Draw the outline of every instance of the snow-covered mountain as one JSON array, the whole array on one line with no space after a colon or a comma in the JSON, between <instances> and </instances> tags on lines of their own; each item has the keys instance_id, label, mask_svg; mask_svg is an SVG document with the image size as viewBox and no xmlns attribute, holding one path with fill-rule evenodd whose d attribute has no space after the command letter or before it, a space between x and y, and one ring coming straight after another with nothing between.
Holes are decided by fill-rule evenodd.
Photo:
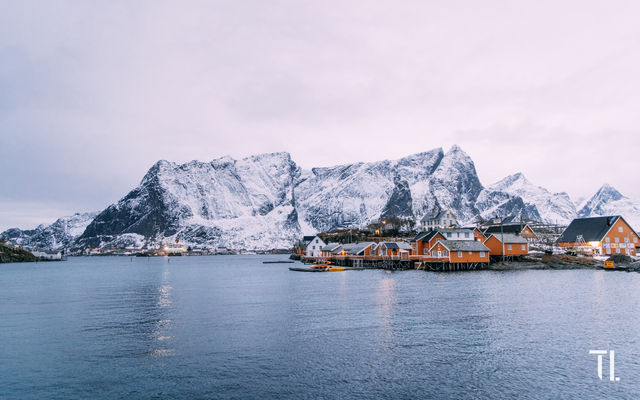
<instances>
[{"instance_id":1,"label":"snow-covered mountain","mask_svg":"<svg viewBox=\"0 0 640 400\"><path fill-rule=\"evenodd\" d=\"M71 216L60 218L50 225L43 224L32 230L22 230L17 228L13 228L5 231L0 234L0 238L4 239L29 250L35 250L39 249L48 250L57 250L71 247L74 242L85 230L88 225L96 216L98 212L90 212L88 213L77 213Z\"/></svg>"},{"instance_id":2,"label":"snow-covered mountain","mask_svg":"<svg viewBox=\"0 0 640 400\"><path fill-rule=\"evenodd\" d=\"M193 244L222 245L231 248L263 249L288 247L299 238L300 230L293 192L293 186L301 171L286 152L254 156L240 160L225 157L209 162L194 161L180 165L165 161L159 161L147 172L140 185L123 198L100 213L90 224L78 240L78 245L82 247L117 247L122 245L122 234L129 234L131 242L140 241L142 237L146 245L156 245L162 242L177 240Z\"/></svg>"},{"instance_id":3,"label":"snow-covered mountain","mask_svg":"<svg viewBox=\"0 0 640 400\"><path fill-rule=\"evenodd\" d=\"M579 217L603 216L608 215L622 215L635 230L640 230L640 202L632 200L622 194L617 190L608 184L604 184L592 197L585 202L578 212Z\"/></svg>"},{"instance_id":4,"label":"snow-covered mountain","mask_svg":"<svg viewBox=\"0 0 640 400\"><path fill-rule=\"evenodd\" d=\"M470 221L478 215L473 203L482 188L472 161L458 146L454 146L445 154L441 148L405 157L399 160L352 164L327 168L315 168L309 173L303 173L295 188L296 202L301 227L306 234L338 227L364 227L384 216L390 215L420 218L436 207L455 209L460 220Z\"/></svg>"},{"instance_id":5,"label":"snow-covered mountain","mask_svg":"<svg viewBox=\"0 0 640 400\"><path fill-rule=\"evenodd\" d=\"M504 196L505 201L509 201L512 197L523 199L525 208L531 219L538 220L549 223L568 224L576 217L577 213L575 206L567 193L551 193L546 189L533 184L521 173L516 173L505 178L494 184L489 186L486 190L490 193L503 193L510 196ZM492 209L487 209L483 217L489 217L496 214ZM536 210L539 217L536 218Z\"/></svg>"},{"instance_id":6,"label":"snow-covered mountain","mask_svg":"<svg viewBox=\"0 0 640 400\"><path fill-rule=\"evenodd\" d=\"M183 165L161 160L150 168L139 185L121 199L95 216L87 215L82 222L63 229L65 218L48 227L40 227L32 231L8 230L1 236L30 248L90 247L137 248L175 241L208 247L221 246L236 249L257 249L288 248L303 235L339 228L363 228L388 216L410 217L418 220L436 208L451 209L462 224L469 224L483 218L512 215L549 222L567 223L577 215L623 214L630 222L640 217L640 207L610 187L604 187L578 212L566 193L554 193L532 184L521 173L512 175L486 188L479 181L474 163L459 146L453 146L447 153L440 148L395 160L352 164L303 170L285 153L262 154L238 160L226 157L207 162L192 161Z\"/></svg>"}]
</instances>

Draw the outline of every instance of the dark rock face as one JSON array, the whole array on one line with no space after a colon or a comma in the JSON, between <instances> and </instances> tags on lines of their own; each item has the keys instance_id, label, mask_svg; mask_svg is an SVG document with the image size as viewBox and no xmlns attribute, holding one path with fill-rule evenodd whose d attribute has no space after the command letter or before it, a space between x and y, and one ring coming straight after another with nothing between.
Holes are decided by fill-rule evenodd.
<instances>
[{"instance_id":1,"label":"dark rock face","mask_svg":"<svg viewBox=\"0 0 640 400\"><path fill-rule=\"evenodd\" d=\"M411 193L408 182L397 175L394 179L394 186L393 191L387 203L383 209L381 214L381 218L396 217L413 218L412 204L413 204Z\"/></svg>"},{"instance_id":2,"label":"dark rock face","mask_svg":"<svg viewBox=\"0 0 640 400\"><path fill-rule=\"evenodd\" d=\"M161 234L170 236L176 233L178 225L177 214L189 212L183 209L165 192L159 183L155 165L147 174L140 186L132 191L117 203L110 206L99 214L87 227L83 234L78 239L78 245L82 246L92 238L117 235L127 233L134 233L150 238L154 238ZM178 206L177 210L170 210L172 203Z\"/></svg>"}]
</instances>

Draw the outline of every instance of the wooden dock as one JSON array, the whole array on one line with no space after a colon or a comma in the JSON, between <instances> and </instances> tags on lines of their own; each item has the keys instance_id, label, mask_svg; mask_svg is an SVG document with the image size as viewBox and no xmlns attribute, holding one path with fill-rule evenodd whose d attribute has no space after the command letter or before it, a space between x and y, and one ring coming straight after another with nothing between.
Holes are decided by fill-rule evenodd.
<instances>
[{"instance_id":1,"label":"wooden dock","mask_svg":"<svg viewBox=\"0 0 640 400\"><path fill-rule=\"evenodd\" d=\"M490 263L453 263L436 259L432 260L425 258L418 258L414 256L409 258L391 257L373 257L351 256L335 256L327 258L304 258L302 261L306 263L328 263L336 266L369 269L400 270L406 270L415 269L429 271L447 272L448 271L469 271L487 269Z\"/></svg>"}]
</instances>

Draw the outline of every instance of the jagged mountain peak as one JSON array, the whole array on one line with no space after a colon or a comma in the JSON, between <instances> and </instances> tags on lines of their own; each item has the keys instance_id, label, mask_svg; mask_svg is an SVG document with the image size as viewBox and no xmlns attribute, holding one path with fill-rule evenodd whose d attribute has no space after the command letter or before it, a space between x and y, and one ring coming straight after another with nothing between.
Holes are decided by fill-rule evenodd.
<instances>
[{"instance_id":1,"label":"jagged mountain peak","mask_svg":"<svg viewBox=\"0 0 640 400\"><path fill-rule=\"evenodd\" d=\"M623 215L628 222L636 229L640 228L640 202L632 200L625 196L611 185L604 183L592 197L587 200L577 214L581 217L590 217L610 215Z\"/></svg>"},{"instance_id":2,"label":"jagged mountain peak","mask_svg":"<svg viewBox=\"0 0 640 400\"><path fill-rule=\"evenodd\" d=\"M618 190L608 183L604 183L599 189L594 196L599 198L603 201L615 201L620 200L627 197L622 195Z\"/></svg>"},{"instance_id":3,"label":"jagged mountain peak","mask_svg":"<svg viewBox=\"0 0 640 400\"><path fill-rule=\"evenodd\" d=\"M531 185L531 183L522 172L518 172L516 173L508 176L499 181L495 184L493 185L498 186L511 186L517 183L521 184L522 185Z\"/></svg>"},{"instance_id":4,"label":"jagged mountain peak","mask_svg":"<svg viewBox=\"0 0 640 400\"><path fill-rule=\"evenodd\" d=\"M508 176L489 186L487 190L494 193L504 193L510 197L503 196L488 196L503 202L509 201L511 197L518 197L524 200L524 210L519 211L525 217L533 219L540 218L546 222L555 223L568 223L577 215L575 205L566 193L552 193L548 190L544 188L531 183L522 172L519 172ZM509 203L515 205L521 204L516 202Z\"/></svg>"}]
</instances>

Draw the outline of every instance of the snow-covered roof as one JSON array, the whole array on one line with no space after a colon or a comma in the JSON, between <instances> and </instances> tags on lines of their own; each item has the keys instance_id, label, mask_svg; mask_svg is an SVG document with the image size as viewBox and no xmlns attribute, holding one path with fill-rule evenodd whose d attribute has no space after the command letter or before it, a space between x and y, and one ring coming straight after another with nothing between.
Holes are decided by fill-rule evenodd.
<instances>
[{"instance_id":1,"label":"snow-covered roof","mask_svg":"<svg viewBox=\"0 0 640 400\"><path fill-rule=\"evenodd\" d=\"M512 243L516 244L523 243L528 243L526 239L521 236L513 234L514 233L494 233L489 236L493 236L495 237L500 241L504 243Z\"/></svg>"},{"instance_id":2,"label":"snow-covered roof","mask_svg":"<svg viewBox=\"0 0 640 400\"><path fill-rule=\"evenodd\" d=\"M383 242L382 245L389 249L398 249L411 250L412 248L410 244L406 242Z\"/></svg>"},{"instance_id":3,"label":"snow-covered roof","mask_svg":"<svg viewBox=\"0 0 640 400\"><path fill-rule=\"evenodd\" d=\"M364 251L364 250L370 246L376 244L373 242L361 242L363 243L358 243L349 245L345 245L344 244L343 249L347 250L347 253L353 255L358 255Z\"/></svg>"},{"instance_id":4,"label":"snow-covered roof","mask_svg":"<svg viewBox=\"0 0 640 400\"><path fill-rule=\"evenodd\" d=\"M446 240L440 242L451 251L476 251L474 252L483 251L489 251L489 248L479 241L463 240Z\"/></svg>"},{"instance_id":5,"label":"snow-covered roof","mask_svg":"<svg viewBox=\"0 0 640 400\"><path fill-rule=\"evenodd\" d=\"M342 246L341 244L337 243L329 243L321 248L320 250L323 251L333 251Z\"/></svg>"}]
</instances>

